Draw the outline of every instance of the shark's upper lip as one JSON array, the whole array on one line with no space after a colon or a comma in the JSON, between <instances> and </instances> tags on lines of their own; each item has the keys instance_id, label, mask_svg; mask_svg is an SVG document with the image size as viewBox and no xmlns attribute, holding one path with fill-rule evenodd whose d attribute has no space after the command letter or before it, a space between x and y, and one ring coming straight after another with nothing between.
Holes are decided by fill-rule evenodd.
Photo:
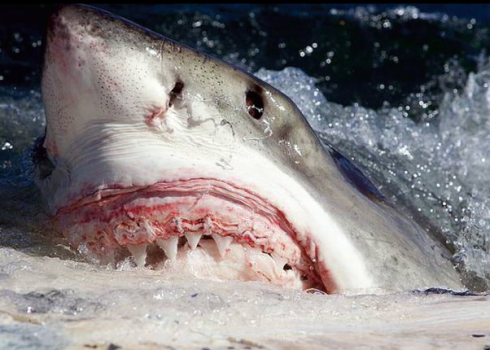
<instances>
[{"instance_id":1,"label":"shark's upper lip","mask_svg":"<svg viewBox=\"0 0 490 350\"><path fill-rule=\"evenodd\" d=\"M194 178L179 181L161 182L147 186L122 187L114 184L85 196L58 210L56 215L63 230L71 232L70 239L74 245L88 244L89 248L101 255L122 247L128 247L131 251L135 245L156 244L163 247L172 242L177 247L176 237L186 237L191 243L191 237L212 237L221 245L221 238L228 238L227 245L232 242L258 249L293 269L306 288L313 287L331 291L333 284L325 274L327 270L320 266L315 257L310 257L304 244L310 240L307 232L298 232L289 221L286 214L263 198L248 189L241 188L222 180L205 178Z\"/></svg>"}]
</instances>

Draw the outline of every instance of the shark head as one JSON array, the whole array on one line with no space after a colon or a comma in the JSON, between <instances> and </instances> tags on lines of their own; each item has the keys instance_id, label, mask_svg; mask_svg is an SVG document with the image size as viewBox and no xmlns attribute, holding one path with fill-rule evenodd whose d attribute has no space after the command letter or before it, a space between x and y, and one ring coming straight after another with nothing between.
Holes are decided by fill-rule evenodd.
<instances>
[{"instance_id":1,"label":"shark head","mask_svg":"<svg viewBox=\"0 0 490 350\"><path fill-rule=\"evenodd\" d=\"M101 262L114 262L130 256L136 265L189 271L198 276L222 279L257 280L300 289L315 288L330 292L376 288L403 289L437 285L459 287L460 283L443 247L387 203L366 178L335 150L323 147L299 110L289 98L268 84L225 62L192 49L109 13L88 6L70 5L61 8L52 16L48 30L42 86L47 123L46 134L39 144L37 181L58 229L66 236L72 246Z\"/></svg>"}]
</instances>

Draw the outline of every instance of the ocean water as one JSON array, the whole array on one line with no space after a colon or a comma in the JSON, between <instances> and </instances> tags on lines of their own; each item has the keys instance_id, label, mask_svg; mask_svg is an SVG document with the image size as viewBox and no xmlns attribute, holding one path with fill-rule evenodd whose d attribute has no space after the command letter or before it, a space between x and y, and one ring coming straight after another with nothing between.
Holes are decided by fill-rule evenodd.
<instances>
[{"instance_id":1,"label":"ocean water","mask_svg":"<svg viewBox=\"0 0 490 350\"><path fill-rule=\"evenodd\" d=\"M485 295L490 289L490 126L490 64L486 50L490 42L490 7L486 5L406 6L289 5L279 6L227 5L99 5L104 8L176 40L219 57L248 70L292 97L321 139L332 144L362 170L389 199L447 245L469 291L482 294L471 296L407 292L395 295L365 296L330 296L281 290L277 287L235 282L212 283L175 276L161 277L157 271L138 270L127 266L117 270L91 265L60 240L44 235L50 229L39 194L32 182L29 148L43 132L45 124L40 91L40 76L44 21L52 9L48 6L1 6L0 39L0 349L47 349L90 346L104 348L133 344L131 348L167 345L249 348L282 346L295 337L301 337L304 348L328 341L335 347L350 347L363 337L373 344L388 346L392 340L408 346L415 341L444 348L450 344L484 346L490 325L490 315L483 311L489 300ZM420 330L427 330L427 338L416 337Z\"/></svg>"}]
</instances>

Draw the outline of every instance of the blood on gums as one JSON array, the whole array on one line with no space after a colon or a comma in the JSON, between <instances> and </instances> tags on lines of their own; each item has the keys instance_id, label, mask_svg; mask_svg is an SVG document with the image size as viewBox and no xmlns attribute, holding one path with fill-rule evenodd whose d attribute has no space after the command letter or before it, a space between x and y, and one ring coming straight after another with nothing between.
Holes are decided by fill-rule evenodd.
<instances>
[{"instance_id":1,"label":"blood on gums","mask_svg":"<svg viewBox=\"0 0 490 350\"><path fill-rule=\"evenodd\" d=\"M164 113L167 109L160 107L145 117L145 122L149 127L153 127L157 126L163 122L164 117Z\"/></svg>"},{"instance_id":2,"label":"blood on gums","mask_svg":"<svg viewBox=\"0 0 490 350\"><path fill-rule=\"evenodd\" d=\"M195 187L197 181L206 181L206 187L211 183L221 186L219 180L197 178L196 179L157 183L149 187L142 187L132 192L119 194L112 191L126 188L117 184L107 188L111 190L108 195L86 188L89 195L73 201L71 205L60 209L57 214L66 227L75 225L97 223L105 225L110 229L111 222L119 222L126 227L142 224L137 218L148 220L152 228L152 233L139 232L132 235L122 231L117 238L110 232L96 228L98 234L92 235L86 232L80 235L81 241L86 243L90 250L99 254L105 254L105 250L112 249L121 245L150 243L157 238L167 239L173 236L183 236L184 232L180 225L176 225L175 219L179 219L181 225L185 225L185 232L195 232L206 230L207 225L212 226L212 232L224 236L233 236L237 243L246 244L253 248L259 245L263 252L270 253L278 250L287 251L288 243L282 240L277 241L275 246L265 244L263 240L267 237L259 232L247 231L239 233L240 223L227 223L227 220L220 219L220 214L238 211L228 204L223 205L224 211L210 212L209 208L194 208L191 213L187 210L182 214L181 209L195 204L195 198L184 197L171 203L148 205L130 205L134 199L172 196L173 191L192 191ZM294 239L296 235L284 214L276 208L272 215L266 216L266 225L265 230L282 231L287 235ZM300 273L308 278L311 272L304 269L300 265L310 264L310 249L309 242L303 249L307 255L295 250L291 251L288 259ZM258 198L256 194L246 189L238 188L236 189L249 194L254 203L259 200L259 206L270 207L269 203ZM312 280L321 280L315 275L311 275ZM233 184L227 183L224 185L236 188Z\"/></svg>"}]
</instances>

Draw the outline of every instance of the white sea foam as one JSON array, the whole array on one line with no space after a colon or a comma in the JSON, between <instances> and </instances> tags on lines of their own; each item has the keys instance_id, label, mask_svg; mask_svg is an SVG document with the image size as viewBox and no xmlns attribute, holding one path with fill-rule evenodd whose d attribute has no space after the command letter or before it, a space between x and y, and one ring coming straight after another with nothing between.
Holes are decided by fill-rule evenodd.
<instances>
[{"instance_id":1,"label":"white sea foam","mask_svg":"<svg viewBox=\"0 0 490 350\"><path fill-rule=\"evenodd\" d=\"M327 344L335 348L351 348L359 345L381 347L395 343L402 348L437 346L444 348L457 344L482 348L485 340L471 335L488 334L490 310L481 306L490 297L478 296L457 297L443 294L408 293L379 295L335 295L311 294L253 282L195 280L184 275L162 276L160 271L127 267L119 270L96 267L90 264L39 256L30 256L10 248L0 248L0 349L11 349L116 348L147 349L171 346L175 348L243 349L280 348L293 344L295 348L309 349Z\"/></svg>"}]
</instances>

